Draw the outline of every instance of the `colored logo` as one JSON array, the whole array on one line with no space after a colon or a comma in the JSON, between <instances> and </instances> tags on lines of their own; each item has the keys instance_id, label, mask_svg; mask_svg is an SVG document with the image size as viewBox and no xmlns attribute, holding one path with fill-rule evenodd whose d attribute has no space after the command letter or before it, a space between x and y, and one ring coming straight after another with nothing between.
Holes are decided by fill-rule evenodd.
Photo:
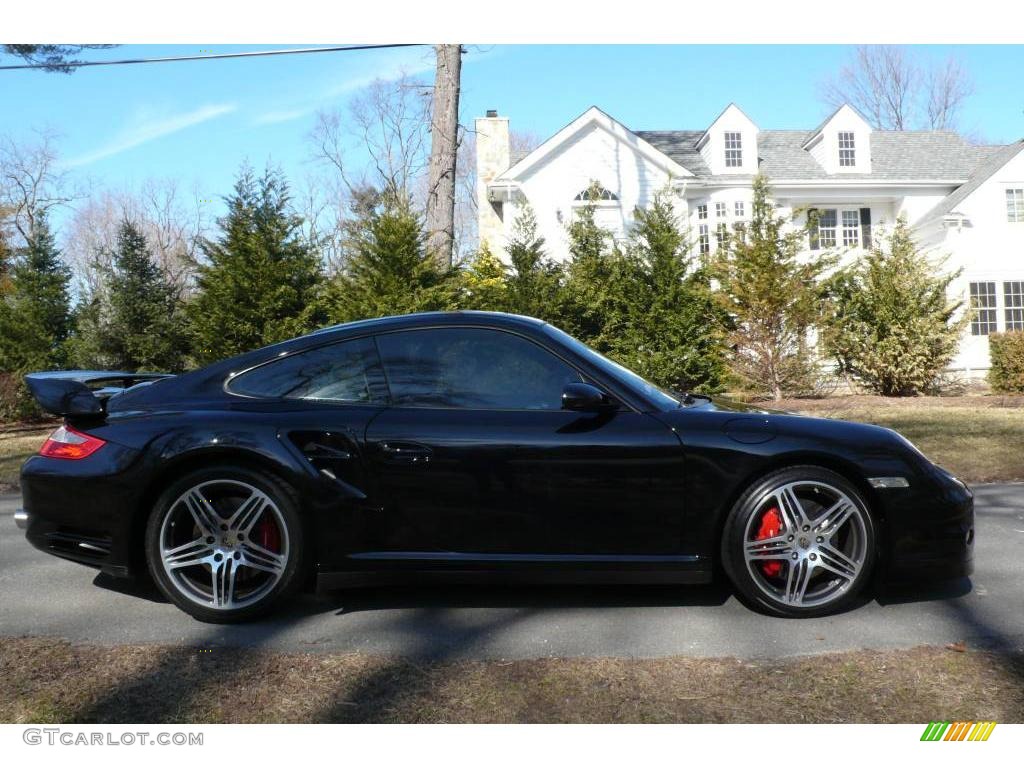
<instances>
[{"instance_id":1,"label":"colored logo","mask_svg":"<svg viewBox=\"0 0 1024 768\"><path fill-rule=\"evenodd\" d=\"M997 723L993 721L965 722L961 721L949 722L933 721L927 725L921 737L920 741L987 741Z\"/></svg>"}]
</instances>

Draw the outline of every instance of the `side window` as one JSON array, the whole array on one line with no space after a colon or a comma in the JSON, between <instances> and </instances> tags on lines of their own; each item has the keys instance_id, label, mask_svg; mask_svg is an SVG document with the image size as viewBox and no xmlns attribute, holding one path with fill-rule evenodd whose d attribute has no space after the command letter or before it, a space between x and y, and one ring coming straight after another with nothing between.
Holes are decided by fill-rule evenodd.
<instances>
[{"instance_id":1,"label":"side window","mask_svg":"<svg viewBox=\"0 0 1024 768\"><path fill-rule=\"evenodd\" d=\"M228 389L231 393L256 397L319 400L359 403L386 402L381 371L372 339L357 339L350 341L332 344L293 354L270 362L236 376L228 382Z\"/></svg>"},{"instance_id":2,"label":"side window","mask_svg":"<svg viewBox=\"0 0 1024 768\"><path fill-rule=\"evenodd\" d=\"M495 330L470 328L440 328L397 332L378 336L377 341L394 405L488 409L557 410L561 408L561 395L566 383L583 381L579 374L556 356L534 343L516 335Z\"/></svg>"}]
</instances>

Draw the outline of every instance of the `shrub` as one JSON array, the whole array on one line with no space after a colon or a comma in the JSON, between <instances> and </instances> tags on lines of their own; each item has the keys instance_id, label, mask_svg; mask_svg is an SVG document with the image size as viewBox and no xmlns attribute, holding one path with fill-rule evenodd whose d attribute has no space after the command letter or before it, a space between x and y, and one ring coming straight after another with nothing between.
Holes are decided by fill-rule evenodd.
<instances>
[{"instance_id":1,"label":"shrub","mask_svg":"<svg viewBox=\"0 0 1024 768\"><path fill-rule=\"evenodd\" d=\"M880 240L849 268L838 273L833 280L833 313L823 335L824 348L837 360L840 373L850 376L873 393L886 396L909 396L929 391L955 354L966 318L955 318L960 302L947 299L947 289L960 272L945 272L916 247L906 220L900 218L890 234Z\"/></svg>"},{"instance_id":2,"label":"shrub","mask_svg":"<svg viewBox=\"0 0 1024 768\"><path fill-rule=\"evenodd\" d=\"M1002 393L1024 393L1024 331L1011 331L1011 332L991 334L989 337L991 365L988 375L989 383L994 391Z\"/></svg>"}]
</instances>

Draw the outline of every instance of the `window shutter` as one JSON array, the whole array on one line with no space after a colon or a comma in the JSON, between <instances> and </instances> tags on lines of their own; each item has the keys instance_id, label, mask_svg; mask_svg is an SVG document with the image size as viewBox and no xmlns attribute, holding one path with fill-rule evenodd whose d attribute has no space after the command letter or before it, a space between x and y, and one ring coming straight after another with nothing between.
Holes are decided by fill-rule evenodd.
<instances>
[{"instance_id":1,"label":"window shutter","mask_svg":"<svg viewBox=\"0 0 1024 768\"><path fill-rule=\"evenodd\" d=\"M818 209L808 209L807 217L808 221L809 246L811 251L819 250L820 246L818 228L818 219L819 213Z\"/></svg>"},{"instance_id":2,"label":"window shutter","mask_svg":"<svg viewBox=\"0 0 1024 768\"><path fill-rule=\"evenodd\" d=\"M872 239L871 208L865 207L860 209L860 218L862 241L862 247L869 250L873 245Z\"/></svg>"}]
</instances>

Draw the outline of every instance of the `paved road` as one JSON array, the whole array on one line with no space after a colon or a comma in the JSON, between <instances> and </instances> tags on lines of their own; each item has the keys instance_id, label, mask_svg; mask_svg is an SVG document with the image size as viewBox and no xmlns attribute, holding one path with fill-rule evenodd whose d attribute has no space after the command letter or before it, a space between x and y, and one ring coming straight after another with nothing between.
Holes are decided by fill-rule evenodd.
<instances>
[{"instance_id":1,"label":"paved road","mask_svg":"<svg viewBox=\"0 0 1024 768\"><path fill-rule=\"evenodd\" d=\"M11 517L19 497L0 496L0 635L53 635L84 643L185 643L200 646L254 646L294 651L377 652L427 658L531 658L553 656L589 656L656 657L676 654L760 658L863 648L894 648L965 640L972 646L1024 648L1024 489L1023 485L982 486L977 489L976 575L941 587L904 589L873 598L851 612L827 618L797 621L767 618L747 610L725 587L473 587L393 588L301 597L284 614L267 621L243 626L216 627L196 622L150 592L132 594L89 569L37 552L24 542Z\"/></svg>"}]
</instances>

